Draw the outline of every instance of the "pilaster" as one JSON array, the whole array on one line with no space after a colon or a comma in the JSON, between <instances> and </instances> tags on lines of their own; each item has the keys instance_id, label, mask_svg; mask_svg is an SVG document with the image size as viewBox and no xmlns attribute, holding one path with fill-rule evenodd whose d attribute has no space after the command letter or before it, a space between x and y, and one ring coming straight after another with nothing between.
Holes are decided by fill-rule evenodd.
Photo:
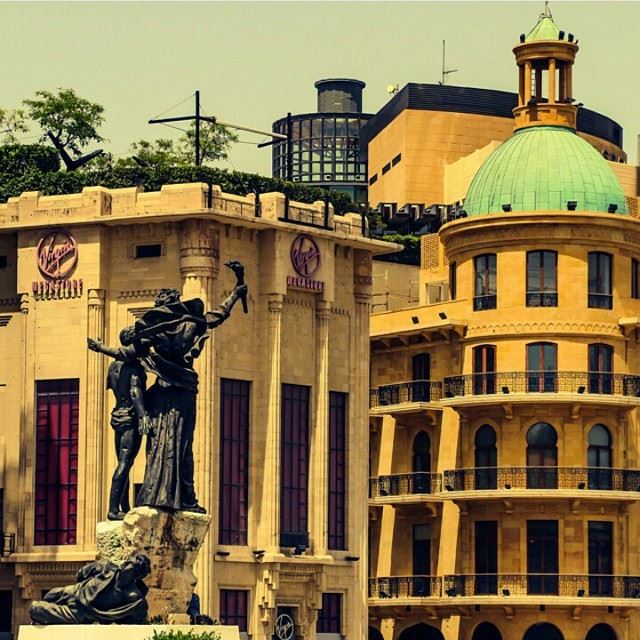
<instances>
[{"instance_id":1,"label":"pilaster","mask_svg":"<svg viewBox=\"0 0 640 640\"><path fill-rule=\"evenodd\" d=\"M84 457L84 467L83 488L80 494L84 503L83 516L84 535L77 539L82 540L84 549L94 548L96 540L96 523L105 519L106 515L103 508L104 457L104 444L106 433L104 422L104 399L105 395L104 356L96 352L87 350L87 365L84 398L85 410ZM94 338L104 338L105 324L105 291L101 289L90 289L88 293L87 326L87 335Z\"/></svg>"},{"instance_id":2,"label":"pilaster","mask_svg":"<svg viewBox=\"0 0 640 640\"><path fill-rule=\"evenodd\" d=\"M314 387L315 393L315 421L311 440L310 479L314 498L311 502L310 529L314 555L327 555L328 497L329 409L329 325L331 314L331 302L324 300L318 300L316 307L316 367Z\"/></svg>"},{"instance_id":3,"label":"pilaster","mask_svg":"<svg viewBox=\"0 0 640 640\"><path fill-rule=\"evenodd\" d=\"M263 458L266 462L263 466L262 507L263 516L257 529L256 542L258 547L273 553L279 552L279 505L280 467L280 417L281 395L281 339L284 298L283 294L269 294L267 304L268 309L267 328L267 361L265 386L267 390L265 413L265 442Z\"/></svg>"},{"instance_id":4,"label":"pilaster","mask_svg":"<svg viewBox=\"0 0 640 640\"><path fill-rule=\"evenodd\" d=\"M205 614L212 610L213 602L212 576L214 549L217 538L217 493L214 489L218 486L218 467L216 463L219 443L217 437L218 432L214 401L216 385L215 360L216 338L213 330L194 364L198 379L198 393L196 403L196 422L193 447L195 466L194 476L196 496L199 502L213 517L210 529L200 550L194 569L199 580L196 589L201 601L201 609ZM203 220L191 219L182 223L180 235L180 268L182 280L182 300L200 298L207 310L214 308L218 270L219 242L218 233L211 223Z\"/></svg>"}]
</instances>

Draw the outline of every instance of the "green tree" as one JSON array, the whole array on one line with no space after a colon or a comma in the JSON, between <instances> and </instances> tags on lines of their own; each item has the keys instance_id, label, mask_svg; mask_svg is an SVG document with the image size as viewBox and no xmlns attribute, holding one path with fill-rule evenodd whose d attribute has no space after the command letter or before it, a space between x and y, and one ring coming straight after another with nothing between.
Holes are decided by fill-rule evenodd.
<instances>
[{"instance_id":1,"label":"green tree","mask_svg":"<svg viewBox=\"0 0 640 640\"><path fill-rule=\"evenodd\" d=\"M118 159L115 163L115 167L133 167L140 166L154 168L158 168L176 166L189 166L194 159L186 159L177 142L169 139L161 139L153 141L141 140L133 143L130 147L131 156Z\"/></svg>"},{"instance_id":2,"label":"green tree","mask_svg":"<svg viewBox=\"0 0 640 640\"><path fill-rule=\"evenodd\" d=\"M98 133L98 129L104 121L104 107L81 97L72 89L59 88L56 94L45 90L37 90L35 99L27 99L22 102L27 108L30 118L39 124L43 131L42 140L46 139L46 132L49 131L60 140L61 144L77 154L81 153L81 148L92 142L100 142L105 139Z\"/></svg>"},{"instance_id":3,"label":"green tree","mask_svg":"<svg viewBox=\"0 0 640 640\"><path fill-rule=\"evenodd\" d=\"M0 142L3 144L19 144L18 134L27 133L29 129L26 123L26 115L23 109L4 109L0 107Z\"/></svg>"},{"instance_id":4,"label":"green tree","mask_svg":"<svg viewBox=\"0 0 640 640\"><path fill-rule=\"evenodd\" d=\"M154 141L141 140L133 143L129 149L131 156L118 159L115 163L115 167L130 167L141 166L154 168L179 167L187 167L195 165L195 123L191 123L190 127L176 140L161 138ZM228 158L228 152L233 142L237 141L237 135L222 125L202 122L200 132L200 154L201 164L206 166L218 160L222 160Z\"/></svg>"},{"instance_id":5,"label":"green tree","mask_svg":"<svg viewBox=\"0 0 640 640\"><path fill-rule=\"evenodd\" d=\"M219 160L224 160L228 158L228 153L232 144L238 140L238 135L222 125L211 123L205 121L200 123L200 154L201 164L206 165ZM195 143L196 139L195 122L191 122L189 128L181 137L178 142L180 151L189 163L195 163Z\"/></svg>"}]
</instances>

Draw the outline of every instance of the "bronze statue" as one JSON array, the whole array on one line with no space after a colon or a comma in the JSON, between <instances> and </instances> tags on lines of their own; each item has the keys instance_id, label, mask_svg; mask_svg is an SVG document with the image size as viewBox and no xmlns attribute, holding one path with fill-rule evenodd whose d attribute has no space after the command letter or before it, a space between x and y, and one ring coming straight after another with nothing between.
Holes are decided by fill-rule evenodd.
<instances>
[{"instance_id":1,"label":"bronze statue","mask_svg":"<svg viewBox=\"0 0 640 640\"><path fill-rule=\"evenodd\" d=\"M78 572L75 585L51 589L41 601L34 601L29 608L29 614L34 624L80 624L103 623L142 624L146 622L148 606L145 598L148 590L143 580L150 572L150 562L146 556L139 554L134 556L120 567L112 563L96 561L82 567Z\"/></svg>"},{"instance_id":2,"label":"bronze statue","mask_svg":"<svg viewBox=\"0 0 640 640\"><path fill-rule=\"evenodd\" d=\"M111 390L115 396L116 404L111 414L110 424L115 433L115 445L118 463L112 478L107 519L112 520L122 520L130 508L129 497L129 473L140 448L142 435L149 432L150 422L145 412L143 398L146 382L146 374L138 358L131 350L115 349L104 346L101 341L88 338L88 345L91 350L108 355L116 360L109 367L107 378L107 388ZM126 327L120 334L121 345L126 346L131 344L132 327Z\"/></svg>"},{"instance_id":3,"label":"bronze statue","mask_svg":"<svg viewBox=\"0 0 640 640\"><path fill-rule=\"evenodd\" d=\"M237 282L232 293L216 310L206 312L202 300L194 299L182 302L176 289L163 289L156 298L155 306L135 322L119 349L112 349L94 341L97 350L124 362L140 361L145 370L156 375L156 381L147 391L143 400L146 414L143 431L147 431L146 465L143 485L136 502L145 505L202 513L206 510L198 504L194 486L194 465L192 449L196 416L197 375L193 367L194 360L200 355L210 330L220 325L228 318L235 303L240 300L246 309L247 286L244 282L244 268L238 261L226 263L236 273Z\"/></svg>"}]
</instances>

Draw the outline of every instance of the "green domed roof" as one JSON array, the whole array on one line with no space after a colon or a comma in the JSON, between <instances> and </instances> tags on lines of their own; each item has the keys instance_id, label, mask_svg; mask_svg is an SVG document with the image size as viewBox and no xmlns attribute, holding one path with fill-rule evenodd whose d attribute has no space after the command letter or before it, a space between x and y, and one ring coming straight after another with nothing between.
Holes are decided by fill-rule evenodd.
<instances>
[{"instance_id":1,"label":"green domed roof","mask_svg":"<svg viewBox=\"0 0 640 640\"><path fill-rule=\"evenodd\" d=\"M619 182L612 169L598 151L569 128L556 126L537 126L517 130L512 137L498 147L484 162L473 179L468 191L464 206L468 216L502 212L502 205L509 204L512 211L567 211L567 201L577 201L577 211L606 212L611 204L617 205L617 214L627 214L627 208L625 198Z\"/></svg>"}]
</instances>

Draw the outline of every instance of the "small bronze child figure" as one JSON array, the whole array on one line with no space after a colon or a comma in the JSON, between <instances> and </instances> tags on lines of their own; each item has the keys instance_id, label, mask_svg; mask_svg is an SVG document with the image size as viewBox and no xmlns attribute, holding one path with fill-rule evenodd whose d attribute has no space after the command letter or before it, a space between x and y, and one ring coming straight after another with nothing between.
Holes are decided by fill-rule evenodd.
<instances>
[{"instance_id":1,"label":"small bronze child figure","mask_svg":"<svg viewBox=\"0 0 640 640\"><path fill-rule=\"evenodd\" d=\"M108 520L122 520L130 509L129 494L129 474L141 444L142 435L149 432L150 422L145 411L143 397L146 384L146 374L133 349L125 348L130 344L131 328L124 328L120 334L122 349L113 349L104 345L98 340L88 339L89 349L109 356L115 359L109 368L107 378L107 388L111 390L115 396L116 404L111 414L110 424L115 433L115 443L118 463L112 478L109 502Z\"/></svg>"}]
</instances>

